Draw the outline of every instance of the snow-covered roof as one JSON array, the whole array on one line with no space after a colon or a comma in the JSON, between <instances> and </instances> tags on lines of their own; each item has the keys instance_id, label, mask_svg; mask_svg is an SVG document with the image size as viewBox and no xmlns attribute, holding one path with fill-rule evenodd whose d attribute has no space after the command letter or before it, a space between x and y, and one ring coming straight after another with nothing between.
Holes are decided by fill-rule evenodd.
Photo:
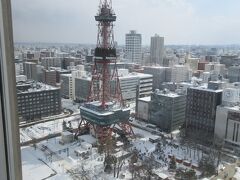
<instances>
[{"instance_id":1,"label":"snow-covered roof","mask_svg":"<svg viewBox=\"0 0 240 180\"><path fill-rule=\"evenodd\" d=\"M88 150L88 148L92 148L92 145L91 144L86 142L82 142L81 144L81 148L82 146L85 150L86 147Z\"/></svg>"},{"instance_id":2,"label":"snow-covered roof","mask_svg":"<svg viewBox=\"0 0 240 180\"><path fill-rule=\"evenodd\" d=\"M61 74L61 76L68 77L72 77L72 74Z\"/></svg>"},{"instance_id":3,"label":"snow-covered roof","mask_svg":"<svg viewBox=\"0 0 240 180\"><path fill-rule=\"evenodd\" d=\"M86 149L81 148L83 147L78 147L74 149L75 152L79 154L85 153L89 151Z\"/></svg>"},{"instance_id":4,"label":"snow-covered roof","mask_svg":"<svg viewBox=\"0 0 240 180\"><path fill-rule=\"evenodd\" d=\"M201 85L203 86L194 87L190 87L190 89L202 90L210 92L217 92L215 93L220 92L224 91L221 89L216 90L207 88L207 85Z\"/></svg>"},{"instance_id":5,"label":"snow-covered roof","mask_svg":"<svg viewBox=\"0 0 240 180\"><path fill-rule=\"evenodd\" d=\"M151 101L151 97L149 96L147 97L139 98L138 100L142 101L149 102Z\"/></svg>"},{"instance_id":6,"label":"snow-covered roof","mask_svg":"<svg viewBox=\"0 0 240 180\"><path fill-rule=\"evenodd\" d=\"M17 86L21 87L20 86L30 85L32 87L25 89L27 90L19 90L18 88L18 93L22 93L37 92L44 91L55 90L60 89L60 88L48 85L43 83L37 82L28 82L24 83L17 83Z\"/></svg>"},{"instance_id":7,"label":"snow-covered roof","mask_svg":"<svg viewBox=\"0 0 240 180\"><path fill-rule=\"evenodd\" d=\"M143 68L154 69L170 69L170 67L158 66L143 66Z\"/></svg>"}]
</instances>

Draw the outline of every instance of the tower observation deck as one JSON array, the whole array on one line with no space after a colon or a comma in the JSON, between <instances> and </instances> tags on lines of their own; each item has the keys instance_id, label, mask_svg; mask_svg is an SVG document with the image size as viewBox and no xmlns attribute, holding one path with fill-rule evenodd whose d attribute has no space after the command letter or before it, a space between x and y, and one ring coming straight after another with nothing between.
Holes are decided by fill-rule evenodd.
<instances>
[{"instance_id":1,"label":"tower observation deck","mask_svg":"<svg viewBox=\"0 0 240 180\"><path fill-rule=\"evenodd\" d=\"M124 105L121 92L120 84L116 62L116 50L114 42L113 24L116 20L116 16L112 8L112 0L100 0L99 9L98 13L95 17L95 19L98 23L98 28L97 43L94 54L94 62L92 70L92 77L91 84L89 92L88 102L80 107L81 120L79 124L79 132L84 125L90 128L91 133L97 137L101 143L105 143L107 138L111 137L112 133L112 130L116 125L124 131L126 135L134 135L131 125L129 123L130 109ZM110 67L110 64L114 64L114 68Z\"/></svg>"}]
</instances>

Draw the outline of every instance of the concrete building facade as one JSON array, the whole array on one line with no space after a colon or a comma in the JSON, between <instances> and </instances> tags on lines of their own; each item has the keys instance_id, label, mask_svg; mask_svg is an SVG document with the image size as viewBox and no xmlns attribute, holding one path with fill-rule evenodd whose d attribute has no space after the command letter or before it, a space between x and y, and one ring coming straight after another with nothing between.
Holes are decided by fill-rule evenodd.
<instances>
[{"instance_id":1,"label":"concrete building facade","mask_svg":"<svg viewBox=\"0 0 240 180\"><path fill-rule=\"evenodd\" d=\"M18 84L17 87L17 95L18 109L18 113L19 117L23 120L30 121L43 117L60 114L61 112L61 101L60 88L53 87L45 84L39 83L35 83L31 82L27 84Z\"/></svg>"},{"instance_id":2,"label":"concrete building facade","mask_svg":"<svg viewBox=\"0 0 240 180\"><path fill-rule=\"evenodd\" d=\"M154 91L156 92L152 93L151 100L149 107L149 122L154 124L156 125L162 130L166 132L171 132L179 128L184 125L185 119L186 98L186 96L184 95L179 95L175 93L169 92L165 90L163 91L156 90Z\"/></svg>"},{"instance_id":3,"label":"concrete building facade","mask_svg":"<svg viewBox=\"0 0 240 180\"><path fill-rule=\"evenodd\" d=\"M130 33L126 34L125 45L126 45L125 48L126 58L128 61L129 62L133 62L139 64L141 64L142 58L142 39L141 34L140 34L133 30L131 30Z\"/></svg>"},{"instance_id":4,"label":"concrete building facade","mask_svg":"<svg viewBox=\"0 0 240 180\"><path fill-rule=\"evenodd\" d=\"M56 70L48 70L44 69L43 71L43 75L42 78L43 82L47 84L52 86L56 86L57 84L57 74Z\"/></svg>"},{"instance_id":5,"label":"concrete building facade","mask_svg":"<svg viewBox=\"0 0 240 180\"><path fill-rule=\"evenodd\" d=\"M200 131L208 133L212 135L214 134L215 119L216 115L216 110L217 106L221 104L222 100L222 90L218 90L208 89L205 87L189 87L187 91L187 95L186 116L186 126L188 129L192 129L197 131Z\"/></svg>"},{"instance_id":6,"label":"concrete building facade","mask_svg":"<svg viewBox=\"0 0 240 180\"><path fill-rule=\"evenodd\" d=\"M149 96L151 96L153 83L153 76L149 74L140 73L136 73L136 75L137 75L139 79L137 93L139 98Z\"/></svg>"},{"instance_id":7,"label":"concrete building facade","mask_svg":"<svg viewBox=\"0 0 240 180\"><path fill-rule=\"evenodd\" d=\"M228 68L228 78L230 83L236 82L240 82L240 66L232 66Z\"/></svg>"},{"instance_id":8,"label":"concrete building facade","mask_svg":"<svg viewBox=\"0 0 240 180\"><path fill-rule=\"evenodd\" d=\"M189 67L182 65L175 65L171 70L171 82L178 83L182 82L186 82L190 80L191 75L191 71L190 71Z\"/></svg>"},{"instance_id":9,"label":"concrete building facade","mask_svg":"<svg viewBox=\"0 0 240 180\"><path fill-rule=\"evenodd\" d=\"M45 69L49 69L51 67L61 67L62 65L62 60L64 60L58 57L43 57L45 58L40 58L41 65L44 66Z\"/></svg>"},{"instance_id":10,"label":"concrete building facade","mask_svg":"<svg viewBox=\"0 0 240 180\"><path fill-rule=\"evenodd\" d=\"M145 66L144 69L144 73L149 74L151 74L153 77L153 90L157 89L161 89L161 86L163 82L169 82L171 78L171 69L170 67L154 66Z\"/></svg>"},{"instance_id":11,"label":"concrete building facade","mask_svg":"<svg viewBox=\"0 0 240 180\"><path fill-rule=\"evenodd\" d=\"M139 120L143 120L144 121L149 122L149 105L151 101L151 96L146 97L140 98L137 100L136 111L136 116Z\"/></svg>"},{"instance_id":12,"label":"concrete building facade","mask_svg":"<svg viewBox=\"0 0 240 180\"><path fill-rule=\"evenodd\" d=\"M216 118L215 129L214 133L215 137L217 143L222 144L223 144L227 147L230 147L234 149L238 149L239 152L240 150L240 110L239 106L230 107L224 106L219 106L217 107Z\"/></svg>"},{"instance_id":13,"label":"concrete building facade","mask_svg":"<svg viewBox=\"0 0 240 180\"><path fill-rule=\"evenodd\" d=\"M152 65L163 65L164 51L164 37L160 37L160 36L156 34L155 36L151 37L150 55L150 61Z\"/></svg>"},{"instance_id":14,"label":"concrete building facade","mask_svg":"<svg viewBox=\"0 0 240 180\"><path fill-rule=\"evenodd\" d=\"M78 101L79 102L86 102L89 95L89 93L91 82L91 78L89 77L83 77L81 78L76 78L75 81L75 96L74 100Z\"/></svg>"},{"instance_id":15,"label":"concrete building facade","mask_svg":"<svg viewBox=\"0 0 240 180\"><path fill-rule=\"evenodd\" d=\"M61 93L62 97L67 98L73 99L73 86L72 88L73 81L72 74L61 74L60 77L61 89Z\"/></svg>"},{"instance_id":16,"label":"concrete building facade","mask_svg":"<svg viewBox=\"0 0 240 180\"><path fill-rule=\"evenodd\" d=\"M38 79L37 78L37 73L36 75L37 71L36 66L38 64L31 62L24 62L23 65L24 75L26 75L27 79L34 80Z\"/></svg>"}]
</instances>

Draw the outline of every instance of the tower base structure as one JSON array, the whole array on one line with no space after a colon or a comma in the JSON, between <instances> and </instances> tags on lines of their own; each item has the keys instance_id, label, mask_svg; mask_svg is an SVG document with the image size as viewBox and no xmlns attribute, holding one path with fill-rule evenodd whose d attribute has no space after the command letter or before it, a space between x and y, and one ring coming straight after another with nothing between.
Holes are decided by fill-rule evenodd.
<instances>
[{"instance_id":1,"label":"tower base structure","mask_svg":"<svg viewBox=\"0 0 240 180\"><path fill-rule=\"evenodd\" d=\"M114 129L118 126L121 130L126 136L134 137L134 133L130 124L129 125L130 108L124 108L115 106L113 103L108 103L108 107L107 109L103 109L101 108L101 104L98 100L94 102L86 103L85 105L80 107L81 120L79 124L79 132L77 133L81 134L80 130L85 129L89 129L91 134L97 138L99 142L100 143L105 144L105 141L110 137L112 137L112 133Z\"/></svg>"}]
</instances>

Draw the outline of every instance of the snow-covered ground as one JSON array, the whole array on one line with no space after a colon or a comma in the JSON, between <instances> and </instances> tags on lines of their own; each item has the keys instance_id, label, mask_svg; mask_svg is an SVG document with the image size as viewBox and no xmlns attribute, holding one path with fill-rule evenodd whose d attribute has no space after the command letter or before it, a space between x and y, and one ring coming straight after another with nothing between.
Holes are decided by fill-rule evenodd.
<instances>
[{"instance_id":1,"label":"snow-covered ground","mask_svg":"<svg viewBox=\"0 0 240 180\"><path fill-rule=\"evenodd\" d=\"M60 119L53 121L37 124L29 127L23 128L20 129L20 143L28 141L34 138L36 139L48 136L48 135L55 134L61 132L62 132L62 125L63 121L67 122L67 126L70 121L73 128L77 128L78 126L80 116L71 116L71 117Z\"/></svg>"},{"instance_id":2,"label":"snow-covered ground","mask_svg":"<svg viewBox=\"0 0 240 180\"><path fill-rule=\"evenodd\" d=\"M38 157L32 147L23 147L21 150L22 161L22 165L23 179L26 180L40 180L49 177L50 175L55 173L51 168L42 162L39 158L41 158L41 156Z\"/></svg>"},{"instance_id":3,"label":"snow-covered ground","mask_svg":"<svg viewBox=\"0 0 240 180\"><path fill-rule=\"evenodd\" d=\"M63 145L59 143L60 137L51 139L38 143L36 148L28 146L22 148L23 170L24 180L33 179L38 179L29 175L31 173L36 171L36 174L40 174L39 179L48 177L52 174L51 179L72 179L71 175L66 171L71 171L78 174L79 177L84 173L90 174L92 179L96 178L107 180L114 180L113 173L109 175L103 172L104 167L103 164L104 156L97 153L96 149L93 148L90 154L87 158L81 158L77 156L74 151L81 149L81 141L84 141L90 144L94 144L97 140L90 135L84 135L79 137L79 140L72 143ZM174 174L168 171L169 158L168 155L173 155L178 158L192 163L193 164L198 164L198 162L201 158L202 152L193 148L190 148L184 145L179 146L179 144L170 140L164 140L159 136L153 134L147 131L133 127L133 130L137 138L132 140L132 147L130 147L129 152L131 152L134 148L138 150L141 156L148 156L153 155L156 161L159 165L155 171L160 174L166 174L169 178L173 178ZM37 138L56 132L62 132L62 120L58 120L57 122L49 122L42 124L35 125L32 127L26 128L21 130L22 138L24 135L24 140L32 137ZM129 165L127 159L120 173L124 175L125 179L131 179L131 174L129 171ZM149 138L154 139L160 139L161 148L162 152L156 152L156 143L149 142ZM65 119L65 121L73 121L72 125L75 126L79 125L77 120L74 125L75 116L71 118ZM119 147L116 156L124 155L124 151ZM178 164L177 166L186 168L182 164ZM44 147L47 147L47 151Z\"/></svg>"},{"instance_id":4,"label":"snow-covered ground","mask_svg":"<svg viewBox=\"0 0 240 180\"><path fill-rule=\"evenodd\" d=\"M23 179L24 180L39 180L47 177L52 180L65 179L72 179L70 172L74 170L78 170L78 176L80 176L85 170L91 178L98 177L97 179L101 180L110 180L114 179L112 174L110 175L103 172L104 166L103 162L104 160L104 156L97 153L97 149L93 147L90 154L87 158L77 157L74 151L82 146L83 143L80 141L85 139L85 142L93 142L94 138L90 135L85 135L79 138L81 140L73 143L63 145L59 143L60 137L54 138L47 141L43 141L40 143L38 143L36 147L32 147L28 146L21 149L22 153ZM123 168L125 172L125 177L130 177L127 166L128 166L127 161ZM120 151L116 153L116 157L117 156L124 154L124 151ZM52 177L48 176L52 175Z\"/></svg>"},{"instance_id":5,"label":"snow-covered ground","mask_svg":"<svg viewBox=\"0 0 240 180\"><path fill-rule=\"evenodd\" d=\"M62 108L71 110L75 113L79 113L79 109L80 105L79 103L72 102L74 101L70 99L66 99L62 98Z\"/></svg>"}]
</instances>

